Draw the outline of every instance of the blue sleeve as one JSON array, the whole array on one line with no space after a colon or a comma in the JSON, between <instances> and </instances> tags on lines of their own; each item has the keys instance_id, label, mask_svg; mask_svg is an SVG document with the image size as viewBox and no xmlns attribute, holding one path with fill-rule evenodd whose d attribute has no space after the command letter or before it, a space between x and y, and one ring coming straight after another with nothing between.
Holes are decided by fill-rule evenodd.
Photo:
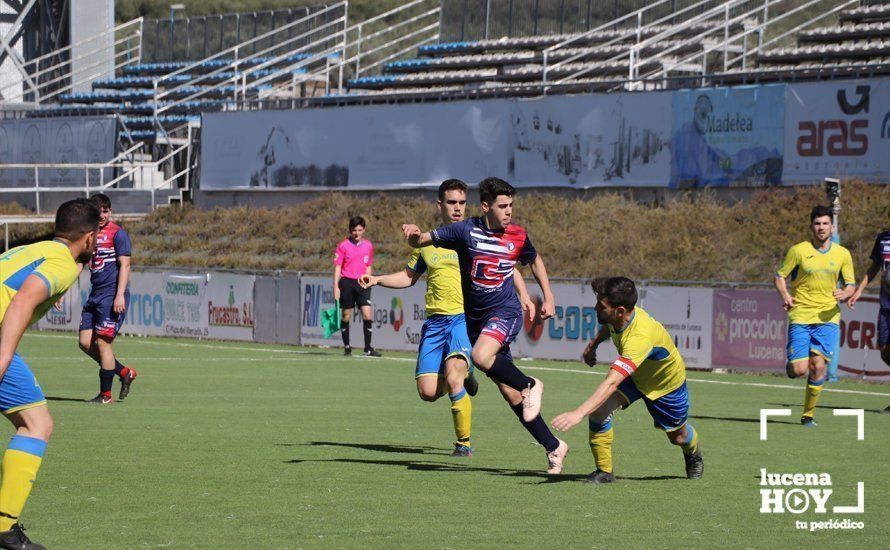
<instances>
[{"instance_id":1,"label":"blue sleeve","mask_svg":"<svg viewBox=\"0 0 890 550\"><path fill-rule=\"evenodd\" d=\"M466 242L466 234L467 220L460 222L437 228L430 232L434 246L454 250Z\"/></svg>"},{"instance_id":2,"label":"blue sleeve","mask_svg":"<svg viewBox=\"0 0 890 550\"><path fill-rule=\"evenodd\" d=\"M518 258L519 262L523 265L527 265L533 262L537 258L537 254L536 250L527 234L526 237L525 242Z\"/></svg>"},{"instance_id":3,"label":"blue sleeve","mask_svg":"<svg viewBox=\"0 0 890 550\"><path fill-rule=\"evenodd\" d=\"M131 241L125 230L119 229L115 234L113 241L115 251L117 256L131 256Z\"/></svg>"}]
</instances>

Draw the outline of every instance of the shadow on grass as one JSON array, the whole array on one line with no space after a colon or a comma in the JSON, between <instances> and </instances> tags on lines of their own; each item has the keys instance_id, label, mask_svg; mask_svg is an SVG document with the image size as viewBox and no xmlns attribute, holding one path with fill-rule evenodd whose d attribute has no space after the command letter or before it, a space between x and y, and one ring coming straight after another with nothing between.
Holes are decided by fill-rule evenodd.
<instances>
[{"instance_id":1,"label":"shadow on grass","mask_svg":"<svg viewBox=\"0 0 890 550\"><path fill-rule=\"evenodd\" d=\"M274 444L277 446L328 446L352 448L379 452L411 454L423 454L432 455L449 456L451 452L446 452L440 448L425 446L414 446L379 444L373 444L321 441L314 441L306 443L284 443Z\"/></svg>"},{"instance_id":2,"label":"shadow on grass","mask_svg":"<svg viewBox=\"0 0 890 550\"><path fill-rule=\"evenodd\" d=\"M582 480L587 477L586 474L551 475L541 471L506 469L471 466L465 462L460 464L452 464L437 462L406 460L361 459L343 458L336 458L324 460L310 460L296 459L283 461L287 464L318 463L330 463L376 465L391 466L405 468L410 471L439 472L476 472L502 476L522 478L533 478L540 479L542 483L552 483Z\"/></svg>"},{"instance_id":3,"label":"shadow on grass","mask_svg":"<svg viewBox=\"0 0 890 550\"><path fill-rule=\"evenodd\" d=\"M757 418L749 418L727 417L721 417L698 415L690 415L690 418L705 420L711 420L735 422L754 423L758 423L761 421ZM777 420L770 418L772 419L768 419L768 423L773 424L790 424L795 425L799 423L797 422L782 420Z\"/></svg>"},{"instance_id":4,"label":"shadow on grass","mask_svg":"<svg viewBox=\"0 0 890 550\"><path fill-rule=\"evenodd\" d=\"M835 410L845 410L860 409L859 407L832 406L822 405L817 405L816 408L818 409ZM799 403L795 404L783 403L768 403L771 405L780 406L790 408L800 407L802 405ZM870 413L881 414L886 414L883 410L875 409L861 409Z\"/></svg>"},{"instance_id":5,"label":"shadow on grass","mask_svg":"<svg viewBox=\"0 0 890 550\"><path fill-rule=\"evenodd\" d=\"M51 396L47 396L44 398L48 401L61 402L78 402L83 403L88 401L87 399L79 398L59 397Z\"/></svg>"}]
</instances>

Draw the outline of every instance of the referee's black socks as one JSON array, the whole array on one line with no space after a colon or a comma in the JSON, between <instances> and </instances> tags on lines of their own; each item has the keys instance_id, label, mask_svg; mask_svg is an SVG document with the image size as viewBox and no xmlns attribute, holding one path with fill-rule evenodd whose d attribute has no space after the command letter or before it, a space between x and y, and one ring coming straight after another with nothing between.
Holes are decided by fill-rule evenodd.
<instances>
[{"instance_id":1,"label":"referee's black socks","mask_svg":"<svg viewBox=\"0 0 890 550\"><path fill-rule=\"evenodd\" d=\"M372 335L372 320L363 320L364 347L364 351L368 351L372 349L371 343Z\"/></svg>"}]
</instances>

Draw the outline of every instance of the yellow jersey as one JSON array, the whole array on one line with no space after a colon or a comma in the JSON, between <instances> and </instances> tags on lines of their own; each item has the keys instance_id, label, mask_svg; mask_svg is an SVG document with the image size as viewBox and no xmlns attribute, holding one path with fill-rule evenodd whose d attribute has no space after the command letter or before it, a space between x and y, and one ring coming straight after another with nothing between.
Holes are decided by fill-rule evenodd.
<instances>
[{"instance_id":1,"label":"yellow jersey","mask_svg":"<svg viewBox=\"0 0 890 550\"><path fill-rule=\"evenodd\" d=\"M420 274L428 271L427 289L425 299L427 315L455 315L464 313L461 274L458 258L457 251L431 246L415 249L407 265L408 269Z\"/></svg>"},{"instance_id":2,"label":"yellow jersey","mask_svg":"<svg viewBox=\"0 0 890 550\"><path fill-rule=\"evenodd\" d=\"M3 318L13 298L30 275L37 275L46 285L49 297L35 309L30 322L32 324L41 318L76 281L80 271L67 245L59 241L44 241L14 248L0 255L0 308L0 319Z\"/></svg>"},{"instance_id":3,"label":"yellow jersey","mask_svg":"<svg viewBox=\"0 0 890 550\"><path fill-rule=\"evenodd\" d=\"M840 317L840 307L832 292L838 288L838 280L842 277L845 285L855 285L854 268L850 252L840 244L832 243L826 251L817 250L810 241L804 241L791 247L776 274L791 282L792 294L794 298L794 306L789 312L789 324L806 324L839 323Z\"/></svg>"},{"instance_id":4,"label":"yellow jersey","mask_svg":"<svg viewBox=\"0 0 890 550\"><path fill-rule=\"evenodd\" d=\"M612 340L618 352L619 356L610 368L631 377L638 390L650 400L655 400L680 387L685 382L685 364L669 333L661 324L640 307L636 307L629 322L622 330L617 331L608 324Z\"/></svg>"}]
</instances>

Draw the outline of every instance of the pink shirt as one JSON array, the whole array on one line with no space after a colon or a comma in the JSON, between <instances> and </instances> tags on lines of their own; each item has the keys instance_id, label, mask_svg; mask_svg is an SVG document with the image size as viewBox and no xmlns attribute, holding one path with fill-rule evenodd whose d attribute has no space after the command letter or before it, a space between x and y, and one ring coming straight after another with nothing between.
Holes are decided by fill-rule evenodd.
<instances>
[{"instance_id":1,"label":"pink shirt","mask_svg":"<svg viewBox=\"0 0 890 550\"><path fill-rule=\"evenodd\" d=\"M333 265L341 265L341 276L346 278L357 279L366 273L373 260L373 245L367 239L363 239L357 244L350 240L350 238L346 238L340 243L335 251Z\"/></svg>"}]
</instances>

